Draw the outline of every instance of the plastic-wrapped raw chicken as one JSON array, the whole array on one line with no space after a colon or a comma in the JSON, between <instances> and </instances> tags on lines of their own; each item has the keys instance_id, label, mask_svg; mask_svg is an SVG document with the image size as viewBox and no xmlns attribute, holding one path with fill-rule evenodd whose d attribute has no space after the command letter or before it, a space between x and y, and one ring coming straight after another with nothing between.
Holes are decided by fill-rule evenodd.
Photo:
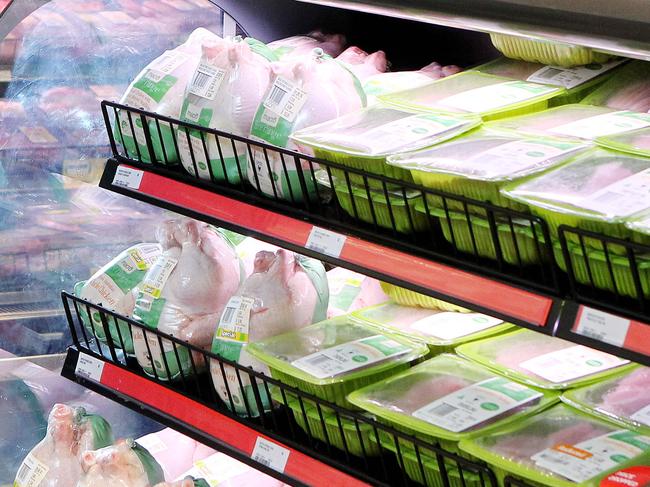
<instances>
[{"instance_id":1,"label":"plastic-wrapped raw chicken","mask_svg":"<svg viewBox=\"0 0 650 487\"><path fill-rule=\"evenodd\" d=\"M212 351L225 358L253 368L258 371L268 373L268 369L249 355L246 349L248 343L258 341L268 337L295 330L325 319L329 296L328 285L324 267L321 262L280 249L275 253L265 251L259 252L256 256L253 273L248 277L227 304L219 321L212 345ZM225 403L239 414L259 415L249 378L245 373L240 373L244 389L240 389L236 369L224 366L225 379L218 362L211 362L211 373L216 390ZM264 408L270 406L270 398L263 397Z\"/></svg>"},{"instance_id":2,"label":"plastic-wrapped raw chicken","mask_svg":"<svg viewBox=\"0 0 650 487\"><path fill-rule=\"evenodd\" d=\"M14 483L15 487L37 486L44 487L76 487L82 473L81 459L85 451L102 448L112 443L112 435L110 425L100 416L87 414L83 408L74 408L61 404L56 404L51 410L48 420L47 432L45 438L33 448L24 460L17 473Z\"/></svg>"},{"instance_id":3,"label":"plastic-wrapped raw chicken","mask_svg":"<svg viewBox=\"0 0 650 487\"><path fill-rule=\"evenodd\" d=\"M203 479L196 479L190 476L183 478L185 479L169 482L161 482L153 487L210 487L208 483Z\"/></svg>"},{"instance_id":4,"label":"plastic-wrapped raw chicken","mask_svg":"<svg viewBox=\"0 0 650 487\"><path fill-rule=\"evenodd\" d=\"M630 110L638 112L650 112L650 64L644 61L632 61L617 72L615 77L611 78L592 93L582 100L581 104L604 106L620 110Z\"/></svg>"},{"instance_id":5,"label":"plastic-wrapped raw chicken","mask_svg":"<svg viewBox=\"0 0 650 487\"><path fill-rule=\"evenodd\" d=\"M345 314L350 313L356 310L384 302L387 298L382 289L379 281L364 275L342 268L335 268L327 272L327 276L329 291L329 302L327 314L328 318Z\"/></svg>"},{"instance_id":6,"label":"plastic-wrapped raw chicken","mask_svg":"<svg viewBox=\"0 0 650 487\"><path fill-rule=\"evenodd\" d=\"M192 78L200 61L202 43L211 40L216 41L219 37L206 29L200 28L194 31L184 43L174 49L167 51L153 61L139 73L127 89L120 102L130 106L174 118L180 117L186 87ZM172 164L178 161L171 127L165 123L160 123L161 138L155 121L147 120L153 146L154 154L150 154L146 142L144 129L140 117L129 117L127 113L119 112L116 140L124 141L125 149L130 156L146 161L151 161L154 157L158 160Z\"/></svg>"},{"instance_id":7,"label":"plastic-wrapped raw chicken","mask_svg":"<svg viewBox=\"0 0 650 487\"><path fill-rule=\"evenodd\" d=\"M157 237L163 249L163 253L145 277L139 291L133 317L144 324L146 328L159 330L198 347L208 349L221 313L243 278L243 268L232 244L215 227L189 219L169 220L158 227ZM180 374L191 375L193 371L189 350L181 346L174 348L172 342L163 339L163 351L158 343L157 336L151 333L144 334L142 329L134 327L133 336L136 357L146 373L163 380L179 378ZM193 358L195 367L203 367L202 357L195 353Z\"/></svg>"},{"instance_id":8,"label":"plastic-wrapped raw chicken","mask_svg":"<svg viewBox=\"0 0 650 487\"><path fill-rule=\"evenodd\" d=\"M81 464L83 473L76 487L95 487L100 486L123 487L151 487L165 480L162 469L150 453L136 442L130 439L117 441L114 445L91 451L87 451L82 455Z\"/></svg>"},{"instance_id":9,"label":"plastic-wrapped raw chicken","mask_svg":"<svg viewBox=\"0 0 650 487\"><path fill-rule=\"evenodd\" d=\"M278 59L267 46L254 39L237 37L205 42L202 47L201 61L187 86L180 116L181 120L240 136L248 136L255 112L272 79L271 62ZM209 135L202 135L198 132L179 127L177 135L180 158L185 169L191 174L201 178L238 183L246 175L248 150L246 144L236 141L234 147L230 140Z\"/></svg>"},{"instance_id":10,"label":"plastic-wrapped raw chicken","mask_svg":"<svg viewBox=\"0 0 650 487\"><path fill-rule=\"evenodd\" d=\"M251 129L251 139L292 150L302 150L288 138L296 130L332 119L365 106L366 98L359 81L348 69L319 49L314 49L311 54L272 64L275 78L257 111ZM305 160L301 162L303 169L307 169L305 180L307 194L305 194L292 157L284 157L288 178L283 167L283 159L279 154L253 147L253 161L249 161L248 179L255 187L265 194L279 198L297 201L314 196L316 181L310 176L309 165Z\"/></svg>"},{"instance_id":11,"label":"plastic-wrapped raw chicken","mask_svg":"<svg viewBox=\"0 0 650 487\"><path fill-rule=\"evenodd\" d=\"M622 424L623 426L650 432L650 367L639 367L623 374L599 383L568 391L563 394L562 400L573 406L592 414L595 414Z\"/></svg>"},{"instance_id":12,"label":"plastic-wrapped raw chicken","mask_svg":"<svg viewBox=\"0 0 650 487\"><path fill-rule=\"evenodd\" d=\"M517 383L496 374L486 368L454 355L442 354L388 379L353 392L348 398L351 402L379 418L390 425L442 441L442 446L455 451L457 441L464 438L489 435L492 431L540 411L557 401L557 394L548 391L542 392Z\"/></svg>"},{"instance_id":13,"label":"plastic-wrapped raw chicken","mask_svg":"<svg viewBox=\"0 0 650 487\"><path fill-rule=\"evenodd\" d=\"M125 250L101 268L86 281L82 281L76 284L74 289L76 296L116 312L122 315L131 316L135 307L136 289L142 282L147 272L161 254L162 250L161 245L154 243L144 243L132 246ZM128 354L134 353L131 332L127 323L119 321L119 330L113 320L107 320L110 334L114 346L121 348ZM103 322L99 313L92 313L90 318L85 307L80 305L79 311L86 327L93 326L95 335L102 341L107 340Z\"/></svg>"},{"instance_id":14,"label":"plastic-wrapped raw chicken","mask_svg":"<svg viewBox=\"0 0 650 487\"><path fill-rule=\"evenodd\" d=\"M251 237L247 237L236 245L236 251L243 264L245 271L245 276L251 275L254 271L256 257L259 252L266 251L274 253L280 249L279 247Z\"/></svg>"},{"instance_id":15,"label":"plastic-wrapped raw chicken","mask_svg":"<svg viewBox=\"0 0 650 487\"><path fill-rule=\"evenodd\" d=\"M200 444L194 440L170 428L166 428L160 431L146 435L136 440L138 444L147 450L156 460L163 470L165 479L175 479L182 475L194 462L197 448ZM204 457L212 453L212 449L206 449Z\"/></svg>"},{"instance_id":16,"label":"plastic-wrapped raw chicken","mask_svg":"<svg viewBox=\"0 0 650 487\"><path fill-rule=\"evenodd\" d=\"M494 468L497 476L501 478L509 474L538 484L556 487L597 487L601 478L614 471L634 465L646 465L650 457L650 438L633 431L622 429L616 425L582 413L565 405L561 404L489 435L460 441L460 449L485 461Z\"/></svg>"},{"instance_id":17,"label":"plastic-wrapped raw chicken","mask_svg":"<svg viewBox=\"0 0 650 487\"><path fill-rule=\"evenodd\" d=\"M566 389L595 382L619 371L630 362L609 354L564 340L528 330L519 330L514 332L461 345L455 350L459 355L482 364L502 374L543 389Z\"/></svg>"},{"instance_id":18,"label":"plastic-wrapped raw chicken","mask_svg":"<svg viewBox=\"0 0 650 487\"><path fill-rule=\"evenodd\" d=\"M351 46L341 53L336 59L350 69L354 74L362 83L371 76L386 72L388 68L388 63L384 51L377 51L371 54L355 46Z\"/></svg>"},{"instance_id":19,"label":"plastic-wrapped raw chicken","mask_svg":"<svg viewBox=\"0 0 650 487\"><path fill-rule=\"evenodd\" d=\"M281 59L305 55L310 53L313 49L318 48L322 49L327 55L334 57L338 56L343 50L346 43L346 37L341 34L325 34L318 30L311 32L305 36L294 36L274 41L269 43L268 47L273 50L277 57Z\"/></svg>"}]
</instances>

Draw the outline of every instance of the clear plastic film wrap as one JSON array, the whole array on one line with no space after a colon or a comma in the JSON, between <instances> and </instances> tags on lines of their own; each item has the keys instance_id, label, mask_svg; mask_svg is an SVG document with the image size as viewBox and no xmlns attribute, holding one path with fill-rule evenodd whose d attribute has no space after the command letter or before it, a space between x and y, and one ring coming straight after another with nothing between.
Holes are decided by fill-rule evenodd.
<instances>
[{"instance_id":1,"label":"clear plastic film wrap","mask_svg":"<svg viewBox=\"0 0 650 487\"><path fill-rule=\"evenodd\" d=\"M133 316L148 328L155 329L202 348L208 349L221 313L243 278L244 270L231 242L212 226L187 219L165 221L158 229L157 236L163 250L162 254L148 271L138 291ZM191 375L192 371L188 349L178 346L179 360L175 355L172 343L164 340L162 351L155 335L149 333L146 338L143 330L133 327L133 338L136 357L146 373L166 380L176 379L180 374ZM194 357L197 368L204 365L200 357Z\"/></svg>"},{"instance_id":2,"label":"clear plastic film wrap","mask_svg":"<svg viewBox=\"0 0 650 487\"><path fill-rule=\"evenodd\" d=\"M618 71L616 76L610 79L596 90L582 100L581 104L604 106L619 110L631 110L637 112L646 112L650 111L650 84L649 80L650 72L650 67L647 62L641 61L632 61Z\"/></svg>"},{"instance_id":3,"label":"clear plastic film wrap","mask_svg":"<svg viewBox=\"0 0 650 487\"><path fill-rule=\"evenodd\" d=\"M329 298L328 282L322 262L281 249L275 252L263 251L257 253L252 274L248 276L226 305L218 323L212 344L212 351L220 356L261 372L269 372L266 367L247 352L248 344L287 332L296 330L325 319ZM234 369L228 366L224 367L225 378L219 364L215 362L211 364L212 380L220 397L239 414L247 414L246 403L252 408L251 414L259 415L248 376L241 376L243 391ZM263 397L264 407L269 406L269 397Z\"/></svg>"}]
</instances>

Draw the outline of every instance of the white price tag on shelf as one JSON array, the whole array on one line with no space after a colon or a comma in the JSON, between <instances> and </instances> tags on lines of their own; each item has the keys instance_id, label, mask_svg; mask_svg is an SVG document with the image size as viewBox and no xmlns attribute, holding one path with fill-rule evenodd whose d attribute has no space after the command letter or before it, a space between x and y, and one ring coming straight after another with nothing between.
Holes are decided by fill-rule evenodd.
<instances>
[{"instance_id":1,"label":"white price tag on shelf","mask_svg":"<svg viewBox=\"0 0 650 487\"><path fill-rule=\"evenodd\" d=\"M311 231L305 246L314 251L338 258L340 255L347 237L338 233L314 226Z\"/></svg>"},{"instance_id":2,"label":"white price tag on shelf","mask_svg":"<svg viewBox=\"0 0 650 487\"><path fill-rule=\"evenodd\" d=\"M630 324L630 320L594 309L583 306L574 332L583 336L591 338L620 347L624 345Z\"/></svg>"},{"instance_id":3,"label":"white price tag on shelf","mask_svg":"<svg viewBox=\"0 0 650 487\"><path fill-rule=\"evenodd\" d=\"M104 362L89 355L80 352L75 370L75 374L97 382L101 382L101 378L104 366Z\"/></svg>"},{"instance_id":4,"label":"white price tag on shelf","mask_svg":"<svg viewBox=\"0 0 650 487\"><path fill-rule=\"evenodd\" d=\"M127 188L137 190L139 189L144 173L143 171L136 169L120 165L117 168L113 181L113 185Z\"/></svg>"},{"instance_id":5,"label":"white price tag on shelf","mask_svg":"<svg viewBox=\"0 0 650 487\"><path fill-rule=\"evenodd\" d=\"M290 454L290 450L258 436L251 458L254 460L281 473L283 473Z\"/></svg>"}]
</instances>

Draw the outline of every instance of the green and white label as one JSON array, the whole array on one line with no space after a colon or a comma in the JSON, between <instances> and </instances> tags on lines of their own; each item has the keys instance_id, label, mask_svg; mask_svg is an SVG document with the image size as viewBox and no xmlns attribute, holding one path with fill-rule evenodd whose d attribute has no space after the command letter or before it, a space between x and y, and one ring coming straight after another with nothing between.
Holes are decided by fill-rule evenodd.
<instances>
[{"instance_id":1,"label":"green and white label","mask_svg":"<svg viewBox=\"0 0 650 487\"><path fill-rule=\"evenodd\" d=\"M277 114L292 124L295 120L297 115L307 101L307 93L291 81L281 76L277 76L263 104L265 108Z\"/></svg>"},{"instance_id":2,"label":"green and white label","mask_svg":"<svg viewBox=\"0 0 650 487\"><path fill-rule=\"evenodd\" d=\"M626 111L619 111L595 116L582 119L557 126L548 131L557 135L577 137L584 139L593 139L597 137L617 134L650 126L650 114L644 114Z\"/></svg>"},{"instance_id":3,"label":"green and white label","mask_svg":"<svg viewBox=\"0 0 650 487\"><path fill-rule=\"evenodd\" d=\"M508 81L510 82L499 83L468 90L442 99L437 102L441 105L471 113L480 113L504 108L536 98L554 92L557 88L519 81Z\"/></svg>"},{"instance_id":4,"label":"green and white label","mask_svg":"<svg viewBox=\"0 0 650 487\"><path fill-rule=\"evenodd\" d=\"M458 338L473 334L503 324L502 320L489 316L477 313L467 313L444 312L437 313L412 323L409 328L426 335L449 340Z\"/></svg>"},{"instance_id":5,"label":"green and white label","mask_svg":"<svg viewBox=\"0 0 650 487\"><path fill-rule=\"evenodd\" d=\"M646 209L650 207L650 168L647 169L620 180L595 192L581 201L581 205L588 209L594 210L607 215L628 216Z\"/></svg>"},{"instance_id":6,"label":"green and white label","mask_svg":"<svg viewBox=\"0 0 650 487\"><path fill-rule=\"evenodd\" d=\"M214 100L224 79L225 79L228 73L226 70L217 68L209 63L202 61L199 65L189 86L189 93L196 95L209 100Z\"/></svg>"},{"instance_id":7,"label":"green and white label","mask_svg":"<svg viewBox=\"0 0 650 487\"><path fill-rule=\"evenodd\" d=\"M531 457L539 467L544 468L578 483L584 482L602 473L615 468L622 463L629 461L646 451L650 450L650 438L629 430L621 430L600 436L575 444L559 444L535 454Z\"/></svg>"},{"instance_id":8,"label":"green and white label","mask_svg":"<svg viewBox=\"0 0 650 487\"><path fill-rule=\"evenodd\" d=\"M382 335L375 335L325 349L296 360L290 363L295 367L317 378L322 379L350 372L385 360L389 358L402 355L410 351L409 347L390 338Z\"/></svg>"},{"instance_id":9,"label":"green and white label","mask_svg":"<svg viewBox=\"0 0 650 487\"><path fill-rule=\"evenodd\" d=\"M527 79L527 81L538 83L549 84L563 87L567 89L571 89L581 85L590 80L614 68L625 61L620 59L601 64L595 63L582 66L572 67L571 68L555 66L546 66L531 74Z\"/></svg>"},{"instance_id":10,"label":"green and white label","mask_svg":"<svg viewBox=\"0 0 650 487\"><path fill-rule=\"evenodd\" d=\"M164 286L174 269L179 260L166 256L161 256L152 267L147 274L144 280L142 288L142 293L147 294L155 298L160 298Z\"/></svg>"},{"instance_id":11,"label":"green and white label","mask_svg":"<svg viewBox=\"0 0 650 487\"><path fill-rule=\"evenodd\" d=\"M23 461L15 478L13 486L16 487L38 487L41 483L49 471L49 467L30 453Z\"/></svg>"},{"instance_id":12,"label":"green and white label","mask_svg":"<svg viewBox=\"0 0 650 487\"><path fill-rule=\"evenodd\" d=\"M461 389L445 396L413 412L412 416L437 426L453 432L461 432L489 420L500 416L513 409L542 397L542 393L538 392L523 385L510 381L505 378L494 377Z\"/></svg>"},{"instance_id":13,"label":"green and white label","mask_svg":"<svg viewBox=\"0 0 650 487\"><path fill-rule=\"evenodd\" d=\"M580 345L576 345L538 356L520 363L520 367L537 375L553 383L563 383L600 372L629 363L628 361L603 352Z\"/></svg>"},{"instance_id":14,"label":"green and white label","mask_svg":"<svg viewBox=\"0 0 650 487\"><path fill-rule=\"evenodd\" d=\"M226 306L221 317L216 334L216 338L223 340L244 343L248 343L249 339L249 325L251 310L255 302L254 298L239 296L232 296Z\"/></svg>"}]
</instances>

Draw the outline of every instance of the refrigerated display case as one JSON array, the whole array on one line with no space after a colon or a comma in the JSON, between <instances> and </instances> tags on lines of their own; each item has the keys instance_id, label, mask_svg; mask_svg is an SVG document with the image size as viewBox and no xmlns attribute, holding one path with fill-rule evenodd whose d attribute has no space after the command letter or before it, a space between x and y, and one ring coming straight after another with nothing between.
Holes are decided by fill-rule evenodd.
<instances>
[{"instance_id":1,"label":"refrigerated display case","mask_svg":"<svg viewBox=\"0 0 650 487\"><path fill-rule=\"evenodd\" d=\"M302 341L312 353L300 358L294 349L280 351L264 372L253 360L248 365L217 349L206 350L104 304L83 299L76 286L125 249L153 239L162 221L182 215L383 281L386 293L400 303L446 302L454 312L471 311L568 341L562 348L593 347L591 358L614 354L617 368L629 360L650 366L647 242L610 236L576 224L550 228L545 216L516 205L493 204L462 189L445 191L403 173L388 172L390 161L373 160L373 170L358 162L360 154L312 153L299 144L278 147L259 137L201 126L201 121L155 113L119 100L144 66L185 41L194 29L203 27L221 36L252 36L263 42L316 30L346 34L348 43L369 51L384 50L393 71L416 69L433 61L470 70L500 56L496 48L530 62L603 62L614 55L650 59L646 12L630 1L614 9L601 2L546 3L478 0L457 5L444 2L305 1L101 0L89 2L24 0L0 4L0 216L0 347L20 356L65 353L61 391L93 391L225 453L278 480L297 485L384 485L487 486L568 485L568 480L538 479L501 469L457 447L361 411L342 396L334 400L323 392L344 382L325 376L314 382L288 373L301 360L323 360L314 353L374 337L369 334L340 342L327 332ZM498 114L544 109L561 90L555 84L529 103L511 103ZM493 108L487 98L476 106L457 102L454 116L489 119ZM483 79L474 89L503 84L493 76L476 73L447 80L452 87L460 79ZM390 331L382 329L394 355L400 356L403 337L390 341ZM431 351L420 342L413 364ZM187 151L182 166L173 161L180 148ZM132 336L147 350L129 351ZM554 43L550 49L539 49L540 43ZM376 99L391 104L391 94Z\"/></svg>"}]
</instances>

